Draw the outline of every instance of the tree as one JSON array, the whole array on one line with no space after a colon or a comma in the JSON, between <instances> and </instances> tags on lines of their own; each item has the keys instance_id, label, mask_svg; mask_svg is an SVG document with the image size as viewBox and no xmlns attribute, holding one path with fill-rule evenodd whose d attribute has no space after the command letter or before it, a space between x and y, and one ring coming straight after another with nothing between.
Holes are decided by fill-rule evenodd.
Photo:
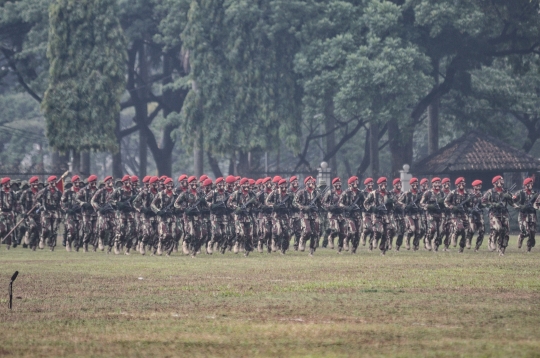
<instances>
[{"instance_id":1,"label":"tree","mask_svg":"<svg viewBox=\"0 0 540 358\"><path fill-rule=\"evenodd\" d=\"M126 56L125 41L117 16L116 2L112 0L58 0L50 7L50 21L49 40L47 56L50 62L49 86L44 96L42 106L47 122L47 135L50 145L61 151L104 150L117 151L115 131L120 109L120 97L125 87L124 77Z\"/></svg>"}]
</instances>

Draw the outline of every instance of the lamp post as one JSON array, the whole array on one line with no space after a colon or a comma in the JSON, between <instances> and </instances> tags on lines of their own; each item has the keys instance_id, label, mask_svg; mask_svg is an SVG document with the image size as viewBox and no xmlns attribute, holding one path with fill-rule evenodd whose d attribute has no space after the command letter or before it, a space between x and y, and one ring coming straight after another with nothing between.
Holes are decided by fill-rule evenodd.
<instances>
[{"instance_id":1,"label":"lamp post","mask_svg":"<svg viewBox=\"0 0 540 358\"><path fill-rule=\"evenodd\" d=\"M403 170L400 170L400 179L402 183L402 188L403 192L410 190L410 184L409 182L413 175L409 173L410 166L408 164L404 164L403 166Z\"/></svg>"},{"instance_id":2,"label":"lamp post","mask_svg":"<svg viewBox=\"0 0 540 358\"><path fill-rule=\"evenodd\" d=\"M320 168L318 168L317 183L318 186L322 185L320 184L329 185L331 182L331 168L328 167L328 163L323 161L320 165Z\"/></svg>"}]
</instances>

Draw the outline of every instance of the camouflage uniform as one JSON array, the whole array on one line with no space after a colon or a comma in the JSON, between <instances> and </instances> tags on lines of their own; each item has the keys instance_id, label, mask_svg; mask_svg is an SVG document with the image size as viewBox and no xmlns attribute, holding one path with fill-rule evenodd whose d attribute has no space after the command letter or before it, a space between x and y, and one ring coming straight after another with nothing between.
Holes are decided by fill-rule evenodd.
<instances>
[{"instance_id":1,"label":"camouflage uniform","mask_svg":"<svg viewBox=\"0 0 540 358\"><path fill-rule=\"evenodd\" d=\"M346 221L347 233L348 238L351 248L351 253L356 253L360 239L360 231L362 227L362 216L363 200L360 201L363 196L360 190L354 190L350 187L344 191L340 197L338 204L343 210L343 216Z\"/></svg>"},{"instance_id":2,"label":"camouflage uniform","mask_svg":"<svg viewBox=\"0 0 540 358\"><path fill-rule=\"evenodd\" d=\"M80 243L79 241L80 235L81 207L76 198L78 194L74 188L67 190L65 190L61 198L61 209L65 212L64 225L64 230L67 232L66 241L67 239L66 246L67 251L71 251L71 245L73 244L76 249L78 250Z\"/></svg>"},{"instance_id":3,"label":"camouflage uniform","mask_svg":"<svg viewBox=\"0 0 540 358\"><path fill-rule=\"evenodd\" d=\"M60 204L62 193L55 187L47 187L38 192L37 199L40 203L40 210L41 214L40 221L41 225L40 244L40 248L43 248L46 243L52 252L56 244L58 226L60 222Z\"/></svg>"},{"instance_id":4,"label":"camouflage uniform","mask_svg":"<svg viewBox=\"0 0 540 358\"><path fill-rule=\"evenodd\" d=\"M94 196L98 189L96 188L92 188L89 184L85 187L80 189L77 195L77 201L81 207L82 221L82 241L84 246L87 247L91 243L94 247L94 251L96 251L98 247L97 232L96 228L98 216L97 212L94 209L91 204L92 197ZM103 245L102 247L99 249L103 249Z\"/></svg>"},{"instance_id":5,"label":"camouflage uniform","mask_svg":"<svg viewBox=\"0 0 540 358\"><path fill-rule=\"evenodd\" d=\"M160 190L155 196L151 204L151 208L158 218L158 223L157 227L158 231L158 240L154 247L154 251L159 255L161 255L163 251L170 255L174 247L173 236L173 231L175 227L175 223L176 219L174 215L175 199L174 192L167 192L167 190Z\"/></svg>"},{"instance_id":6,"label":"camouflage uniform","mask_svg":"<svg viewBox=\"0 0 540 358\"><path fill-rule=\"evenodd\" d=\"M22 194L22 190L20 189L21 181L22 180L18 179L13 182L11 186L11 190L15 196L16 203L17 203L14 214L14 223L17 223L17 217L22 214L20 205L18 205L20 198ZM13 245L14 249L17 245L20 245L22 241L22 237L24 233L24 225L20 225L14 230L13 237Z\"/></svg>"},{"instance_id":7,"label":"camouflage uniform","mask_svg":"<svg viewBox=\"0 0 540 358\"><path fill-rule=\"evenodd\" d=\"M473 197L470 202L472 207L470 211L470 216L469 216L471 228L470 233L470 240L472 243L472 238L475 232L477 232L477 236L475 248L475 252L479 250L482 244L484 236L485 229L482 200L482 196L481 191L477 193L473 192L469 194Z\"/></svg>"},{"instance_id":8,"label":"camouflage uniform","mask_svg":"<svg viewBox=\"0 0 540 358\"><path fill-rule=\"evenodd\" d=\"M288 250L290 239L290 211L292 207L292 203L294 196L288 191L283 194L279 187L269 194L266 200L266 205L273 208L273 239L277 244L283 255Z\"/></svg>"},{"instance_id":9,"label":"camouflage uniform","mask_svg":"<svg viewBox=\"0 0 540 358\"><path fill-rule=\"evenodd\" d=\"M449 247L453 228L451 217L451 212L445 204L441 205L442 217L442 224L441 243L443 243L446 251ZM451 193L451 190L446 190L442 189L441 192L446 201L447 196Z\"/></svg>"},{"instance_id":10,"label":"camouflage uniform","mask_svg":"<svg viewBox=\"0 0 540 358\"><path fill-rule=\"evenodd\" d=\"M294 242L293 246L295 251L297 251L301 234L301 219L300 210L293 205L290 210L290 227L291 231L294 236ZM294 190L290 188L289 193L292 198L294 198L298 190L298 189Z\"/></svg>"},{"instance_id":11,"label":"camouflage uniform","mask_svg":"<svg viewBox=\"0 0 540 358\"><path fill-rule=\"evenodd\" d=\"M504 253L509 241L509 213L507 207L508 204L512 205L512 198L511 194L507 193L503 190L500 191L496 189L488 189L482 198L482 204L489 206L490 233L489 242L490 250L495 250L496 247L499 251L499 252Z\"/></svg>"},{"instance_id":12,"label":"camouflage uniform","mask_svg":"<svg viewBox=\"0 0 540 358\"><path fill-rule=\"evenodd\" d=\"M227 203L229 196L226 191L221 192L217 189L215 189L208 194L207 194L205 199L209 206L210 204L211 213L210 217L211 223L211 245L217 243L224 253L227 246L227 228L229 219L229 215L227 207Z\"/></svg>"},{"instance_id":13,"label":"camouflage uniform","mask_svg":"<svg viewBox=\"0 0 540 358\"><path fill-rule=\"evenodd\" d=\"M302 229L299 245L299 250L304 251L305 244L309 239L310 243L310 253L312 256L319 244L320 232L320 219L317 210L321 207L322 203L318 189L310 190L306 188L303 188L298 190L294 199L293 205L300 210L300 214Z\"/></svg>"},{"instance_id":14,"label":"camouflage uniform","mask_svg":"<svg viewBox=\"0 0 540 358\"><path fill-rule=\"evenodd\" d=\"M418 250L420 238L421 238L421 210L419 206L419 203L421 199L421 193L410 190L402 194L399 200L400 204L404 209L404 216L406 232L406 247L408 251L410 248L411 238L413 238L413 248L415 251Z\"/></svg>"},{"instance_id":15,"label":"camouflage uniform","mask_svg":"<svg viewBox=\"0 0 540 358\"><path fill-rule=\"evenodd\" d=\"M374 235L371 212L365 210L363 203L371 191L365 189L360 192L359 205L362 209L362 225L360 239L361 244L365 247L367 237L369 236L369 242L371 246L373 239Z\"/></svg>"},{"instance_id":16,"label":"camouflage uniform","mask_svg":"<svg viewBox=\"0 0 540 358\"><path fill-rule=\"evenodd\" d=\"M133 199L133 193L131 190L127 190L123 187L115 189L109 198L109 201L116 210L116 217L114 241L115 252L117 255L121 246L125 246L127 250L125 254L129 254L132 244L136 243L137 238L133 207L131 203Z\"/></svg>"},{"instance_id":17,"label":"camouflage uniform","mask_svg":"<svg viewBox=\"0 0 540 358\"><path fill-rule=\"evenodd\" d=\"M204 200L204 195L198 191L189 190L180 194L174 203L174 207L180 209L184 210L184 218L186 234L184 239L192 256L195 256L200 249L203 237L206 237L207 233L203 231L207 229L202 224L202 218L200 210L207 205Z\"/></svg>"},{"instance_id":18,"label":"camouflage uniform","mask_svg":"<svg viewBox=\"0 0 540 358\"><path fill-rule=\"evenodd\" d=\"M273 222L272 209L266 205L266 200L272 191L264 187L258 198L259 215L260 227L261 234L259 238L258 247L259 252L262 252L264 243L265 245L266 243L268 252L275 251L276 247L275 242L272 246L273 241L272 236Z\"/></svg>"},{"instance_id":19,"label":"camouflage uniform","mask_svg":"<svg viewBox=\"0 0 540 358\"><path fill-rule=\"evenodd\" d=\"M145 255L145 247L149 245L154 246L154 242L156 241L156 231L157 223L155 214L152 210L151 205L158 192L147 188L142 188L139 193L133 201L133 206L139 214L139 227L141 231L141 239L139 245L139 250L141 254Z\"/></svg>"},{"instance_id":20,"label":"camouflage uniform","mask_svg":"<svg viewBox=\"0 0 540 358\"><path fill-rule=\"evenodd\" d=\"M37 204L37 195L38 193L37 189L27 188L22 194L20 200L20 204L21 210L24 214L25 222L24 220L25 230L25 237L24 241L31 249L35 251L37 247L39 239L39 234L41 230L40 225L40 216L38 212L38 207L34 208L29 214L29 211Z\"/></svg>"},{"instance_id":21,"label":"camouflage uniform","mask_svg":"<svg viewBox=\"0 0 540 358\"><path fill-rule=\"evenodd\" d=\"M245 193L243 190L239 189L230 196L228 200L228 205L234 212L234 220L236 231L236 236L238 241L238 245L244 247L245 251L244 255L248 256L251 251L253 251L253 242L251 226L252 222L251 218L250 211L257 203L255 194L249 191Z\"/></svg>"},{"instance_id":22,"label":"camouflage uniform","mask_svg":"<svg viewBox=\"0 0 540 358\"><path fill-rule=\"evenodd\" d=\"M15 194L11 190L7 191L0 187L0 239L4 241L1 242L6 244L8 249L10 248L12 241L13 234L9 235L9 237L5 237L9 231L13 228L14 224L14 219L17 208L17 203Z\"/></svg>"},{"instance_id":23,"label":"camouflage uniform","mask_svg":"<svg viewBox=\"0 0 540 358\"><path fill-rule=\"evenodd\" d=\"M466 191L460 192L460 189L455 189L448 194L444 200L444 204L451 212L450 220L452 226L452 230L450 238L450 241L454 247L457 241L457 237L462 236L459 244L460 248L458 252L462 252L466 245L470 249L470 239L473 235L470 235L471 227L468 214L470 205L469 202L470 200L469 195ZM449 248L445 245L445 250Z\"/></svg>"},{"instance_id":24,"label":"camouflage uniform","mask_svg":"<svg viewBox=\"0 0 540 358\"><path fill-rule=\"evenodd\" d=\"M525 238L528 238L527 243L527 250L530 251L535 245L536 224L537 220L535 206L538 207L536 203L538 200L538 193L532 190L530 191L523 189L513 195L513 199L514 207L519 210L518 217L518 221L520 232L518 239L518 247L520 249Z\"/></svg>"},{"instance_id":25,"label":"camouflage uniform","mask_svg":"<svg viewBox=\"0 0 540 358\"><path fill-rule=\"evenodd\" d=\"M108 252L110 252L114 242L113 236L115 224L115 217L114 208L109 203L109 198L113 191L112 188L104 187L97 190L91 200L91 205L98 214L97 225L97 236L99 241L99 245L102 246L106 244L108 238Z\"/></svg>"},{"instance_id":26,"label":"camouflage uniform","mask_svg":"<svg viewBox=\"0 0 540 358\"><path fill-rule=\"evenodd\" d=\"M389 239L392 234L393 226L391 219L391 213L389 213L386 204L388 203L389 195L387 191L384 192L378 189L369 193L364 202L364 207L366 211L372 213L371 218L373 227L374 237L373 241L370 244L370 250L375 247L380 240L379 248L384 255L388 249Z\"/></svg>"},{"instance_id":27,"label":"camouflage uniform","mask_svg":"<svg viewBox=\"0 0 540 358\"><path fill-rule=\"evenodd\" d=\"M441 202L442 204L443 196L442 192L431 189L424 192L420 201L420 205L426 213L427 217L427 232L424 241L424 245L427 250L437 250L440 237L442 233L442 211L439 202Z\"/></svg>"},{"instance_id":28,"label":"camouflage uniform","mask_svg":"<svg viewBox=\"0 0 540 358\"><path fill-rule=\"evenodd\" d=\"M324 209L328 210L327 217L330 225L329 244L330 248L334 248L334 241L335 237L338 237L338 254L342 251L345 243L346 249L348 249L348 244L344 241L346 237L346 222L343 216L343 209L338 204L342 191L338 191L332 188L324 196L322 201Z\"/></svg>"},{"instance_id":29,"label":"camouflage uniform","mask_svg":"<svg viewBox=\"0 0 540 358\"><path fill-rule=\"evenodd\" d=\"M391 192L391 193L395 202L393 206L393 214L395 225L395 233L397 234L396 243L396 249L398 252L403 243L403 239L405 234L405 224L404 211L404 207L399 201L403 194L402 192L394 189ZM390 241L390 250L392 246L393 237Z\"/></svg>"}]
</instances>

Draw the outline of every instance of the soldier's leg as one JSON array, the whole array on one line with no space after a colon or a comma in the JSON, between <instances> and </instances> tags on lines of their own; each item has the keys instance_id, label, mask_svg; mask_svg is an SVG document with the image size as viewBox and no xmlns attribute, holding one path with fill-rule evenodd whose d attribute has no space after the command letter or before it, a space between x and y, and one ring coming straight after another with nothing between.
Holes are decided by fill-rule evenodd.
<instances>
[{"instance_id":1,"label":"soldier's leg","mask_svg":"<svg viewBox=\"0 0 540 358\"><path fill-rule=\"evenodd\" d=\"M525 214L519 211L518 216L518 224L520 231L518 238L518 248L521 248L524 240L528 236L529 228L528 230L527 214Z\"/></svg>"},{"instance_id":2,"label":"soldier's leg","mask_svg":"<svg viewBox=\"0 0 540 358\"><path fill-rule=\"evenodd\" d=\"M281 230L280 238L280 245L281 253L284 254L288 250L290 242L290 231L289 220L287 219L282 219L280 225L280 232Z\"/></svg>"},{"instance_id":3,"label":"soldier's leg","mask_svg":"<svg viewBox=\"0 0 540 358\"><path fill-rule=\"evenodd\" d=\"M310 221L311 232L310 247L310 255L313 255L319 245L320 233L320 222L317 216L316 218L315 218L311 220Z\"/></svg>"},{"instance_id":4,"label":"soldier's leg","mask_svg":"<svg viewBox=\"0 0 540 358\"><path fill-rule=\"evenodd\" d=\"M528 214L529 232L527 244L527 252L531 252L531 250L535 245L536 226L537 222L536 212Z\"/></svg>"},{"instance_id":5,"label":"soldier's leg","mask_svg":"<svg viewBox=\"0 0 540 358\"><path fill-rule=\"evenodd\" d=\"M301 226L300 219L294 216L291 220L291 226L294 236L294 242L293 246L295 251L298 251L299 242L301 234Z\"/></svg>"},{"instance_id":6,"label":"soldier's leg","mask_svg":"<svg viewBox=\"0 0 540 358\"><path fill-rule=\"evenodd\" d=\"M192 220L190 220L190 231L191 233L190 244L191 257L195 257L200 248L201 242L201 223L200 218L195 219L195 218Z\"/></svg>"},{"instance_id":7,"label":"soldier's leg","mask_svg":"<svg viewBox=\"0 0 540 358\"><path fill-rule=\"evenodd\" d=\"M9 237L5 237L9 231L9 224L6 222L8 221L7 214L4 214L0 213L0 239L0 243L5 243L8 251L11 245L11 238Z\"/></svg>"},{"instance_id":8,"label":"soldier's leg","mask_svg":"<svg viewBox=\"0 0 540 358\"><path fill-rule=\"evenodd\" d=\"M366 238L371 235L371 239L373 235L372 222L371 215L368 213L363 213L363 227L361 236L360 241L363 246L367 245L366 244ZM371 240L370 238L370 242L371 244Z\"/></svg>"},{"instance_id":9,"label":"soldier's leg","mask_svg":"<svg viewBox=\"0 0 540 358\"><path fill-rule=\"evenodd\" d=\"M508 214L503 214L501 217L501 225L502 229L500 235L499 233L498 248L499 252L501 256L504 255L505 250L508 245L509 239L509 219Z\"/></svg>"},{"instance_id":10,"label":"soldier's leg","mask_svg":"<svg viewBox=\"0 0 540 358\"><path fill-rule=\"evenodd\" d=\"M244 250L244 255L246 258L249 254L249 253L253 251L253 247L252 242L253 244L252 231L252 222L247 222L243 223L243 240L245 251Z\"/></svg>"},{"instance_id":11,"label":"soldier's leg","mask_svg":"<svg viewBox=\"0 0 540 358\"><path fill-rule=\"evenodd\" d=\"M312 232L311 227L311 221L307 218L302 218L301 221L302 233L299 242L299 251L304 251L306 242L311 239Z\"/></svg>"},{"instance_id":12,"label":"soldier's leg","mask_svg":"<svg viewBox=\"0 0 540 358\"><path fill-rule=\"evenodd\" d=\"M382 237L384 232L384 229L383 224L381 218L375 216L372 220L372 229L374 233L374 237L372 241L370 241L369 247L369 251L372 251L376 246L376 245Z\"/></svg>"},{"instance_id":13,"label":"soldier's leg","mask_svg":"<svg viewBox=\"0 0 540 358\"><path fill-rule=\"evenodd\" d=\"M66 251L71 252L72 243L75 236L75 229L76 231L75 221L73 217L69 216L67 216L65 222L64 232L66 233L66 241L65 248L66 246Z\"/></svg>"},{"instance_id":14,"label":"soldier's leg","mask_svg":"<svg viewBox=\"0 0 540 358\"><path fill-rule=\"evenodd\" d=\"M475 222L475 231L477 231L477 236L476 240L475 251L479 250L482 244L485 232L484 218L482 214L478 214L480 215L474 216Z\"/></svg>"},{"instance_id":15,"label":"soldier's leg","mask_svg":"<svg viewBox=\"0 0 540 358\"><path fill-rule=\"evenodd\" d=\"M49 217L47 213L46 212L42 212L40 218L40 224L41 228L40 233L40 238L39 247L40 249L44 249L46 242L48 236L50 231Z\"/></svg>"}]
</instances>

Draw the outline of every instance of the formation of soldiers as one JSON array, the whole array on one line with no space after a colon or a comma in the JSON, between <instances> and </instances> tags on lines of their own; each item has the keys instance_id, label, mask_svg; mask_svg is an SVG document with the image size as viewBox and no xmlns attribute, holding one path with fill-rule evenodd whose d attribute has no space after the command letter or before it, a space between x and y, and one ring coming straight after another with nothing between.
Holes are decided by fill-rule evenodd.
<instances>
[{"instance_id":1,"label":"formation of soldiers","mask_svg":"<svg viewBox=\"0 0 540 358\"><path fill-rule=\"evenodd\" d=\"M144 177L141 185L138 177L126 175L117 181L111 175L98 182L97 176L91 175L84 180L76 175L65 180L52 176L43 184L34 176L26 182L1 179L0 204L0 237L8 248L21 245L32 250L48 248L53 252L57 242L58 227L64 222L63 244L67 251L90 250L129 254L136 249L140 254L169 255L180 248L184 254L194 257L201 251L211 254L217 250L223 254L228 250L248 256L253 250L286 253L292 239L294 250L315 252L322 238L322 244L341 253L345 251L356 253L360 244L372 251L378 248L383 256L389 250L418 250L421 242L426 250L438 251L441 246L444 252L459 244L459 253L472 247L473 237L476 233L475 251L479 250L483 242L485 228L483 211L487 208L489 219L489 250L504 255L509 239L509 206L517 210L520 230L518 245L520 249L525 239L528 253L535 246L536 212L540 207L540 197L532 188L534 179L526 178L522 189L514 193L504 188L504 180L500 175L492 178L493 187L483 194L481 180L472 181L472 189L467 190L464 177L455 180L455 189L451 191L449 178L410 179L410 191L403 192L400 179L393 179L391 190L386 178L364 180L361 190L357 176L349 177L346 190L339 178L332 179L331 185L316 185L316 179L308 175L301 189L297 176L286 179L276 176L256 180L231 176L213 181L205 175L200 177L181 175L176 186L172 178L151 176Z\"/></svg>"}]
</instances>

